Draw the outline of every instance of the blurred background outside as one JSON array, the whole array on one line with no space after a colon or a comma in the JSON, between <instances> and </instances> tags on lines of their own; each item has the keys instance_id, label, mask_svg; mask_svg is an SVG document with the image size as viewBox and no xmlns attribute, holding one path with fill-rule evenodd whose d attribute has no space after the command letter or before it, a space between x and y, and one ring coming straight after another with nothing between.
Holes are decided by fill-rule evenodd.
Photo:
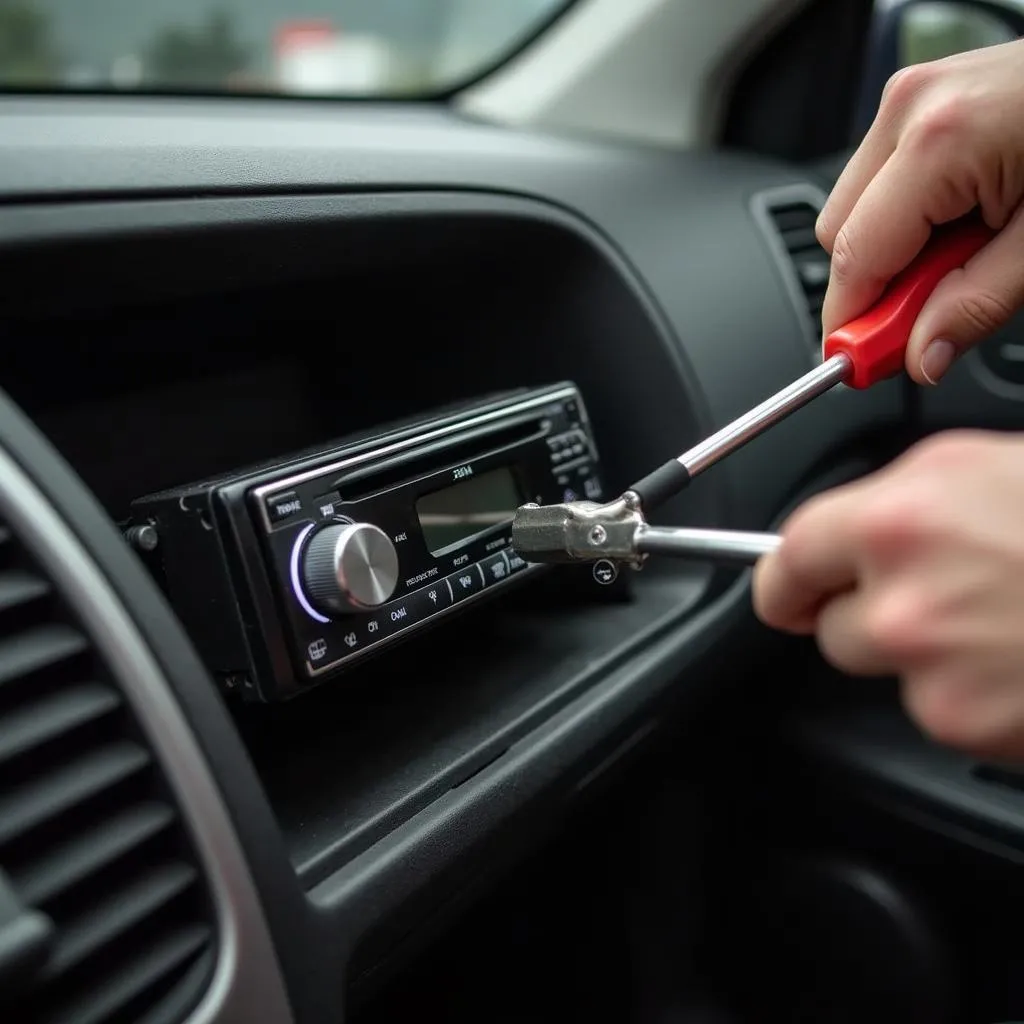
<instances>
[{"instance_id":1,"label":"blurred background outside","mask_svg":"<svg viewBox=\"0 0 1024 1024\"><path fill-rule=\"evenodd\" d=\"M431 93L473 76L512 51L567 4L561 0L213 0L0 0L0 86L9 89L153 89L324 95L378 96Z\"/></svg>"},{"instance_id":2,"label":"blurred background outside","mask_svg":"<svg viewBox=\"0 0 1024 1024\"><path fill-rule=\"evenodd\" d=\"M0 88L15 90L52 89L201 91L334 96L413 96L439 92L479 74L509 55L568 6L572 0L0 0ZM1007 29L990 15L951 0L909 6L900 28L901 65L915 63L1006 40ZM1003 0L1023 11L1024 0ZM880 5L898 4L902 0L877 0Z\"/></svg>"}]
</instances>

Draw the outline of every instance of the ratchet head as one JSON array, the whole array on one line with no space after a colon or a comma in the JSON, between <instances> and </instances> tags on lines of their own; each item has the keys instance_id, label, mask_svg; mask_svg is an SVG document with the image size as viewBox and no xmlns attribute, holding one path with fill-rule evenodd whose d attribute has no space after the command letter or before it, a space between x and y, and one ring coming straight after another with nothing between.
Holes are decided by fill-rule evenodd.
<instances>
[{"instance_id":1,"label":"ratchet head","mask_svg":"<svg viewBox=\"0 0 1024 1024\"><path fill-rule=\"evenodd\" d=\"M607 559L626 562L638 566L643 560L637 553L635 541L638 527L644 524L637 497L629 492L614 501L603 504L583 501L549 505L526 504L518 509L513 520L512 544L517 553L527 561L553 563Z\"/></svg>"}]
</instances>

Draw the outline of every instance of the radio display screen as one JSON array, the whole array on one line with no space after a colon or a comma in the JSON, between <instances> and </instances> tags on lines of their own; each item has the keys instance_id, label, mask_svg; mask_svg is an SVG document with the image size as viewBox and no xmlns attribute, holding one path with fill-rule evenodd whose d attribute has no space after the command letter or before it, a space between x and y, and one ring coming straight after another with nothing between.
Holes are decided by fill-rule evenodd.
<instances>
[{"instance_id":1,"label":"radio display screen","mask_svg":"<svg viewBox=\"0 0 1024 1024\"><path fill-rule=\"evenodd\" d=\"M427 548L436 556L500 523L511 521L517 509L524 501L516 476L509 467L502 467L468 477L446 488L420 497L416 504L417 514Z\"/></svg>"}]
</instances>

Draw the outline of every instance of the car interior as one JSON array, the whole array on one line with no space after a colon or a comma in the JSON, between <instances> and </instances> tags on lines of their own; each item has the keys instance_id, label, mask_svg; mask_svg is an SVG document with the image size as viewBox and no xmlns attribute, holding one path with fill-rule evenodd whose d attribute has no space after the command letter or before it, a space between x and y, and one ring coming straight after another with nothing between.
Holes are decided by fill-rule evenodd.
<instances>
[{"instance_id":1,"label":"car interior","mask_svg":"<svg viewBox=\"0 0 1024 1024\"><path fill-rule=\"evenodd\" d=\"M923 735L901 710L897 680L850 679L826 665L813 643L767 630L752 612L749 568L653 555L641 565L537 565L517 556L508 528L519 503L609 498L820 363L820 315L830 260L815 238L815 218L898 67L1020 35L1021 5L870 0L473 0L130 4L117 0L0 0L0 972L0 1020L26 1024L388 1024L396 1021L684 1024L809 1021L819 1024L995 1024L1024 1014L1024 770L960 755ZM657 511L657 525L772 532L808 497L878 470L925 436L962 426L1012 432L1024 426L1024 320L1014 320L927 390L900 376L862 392L839 386L732 454Z\"/></svg>"}]
</instances>

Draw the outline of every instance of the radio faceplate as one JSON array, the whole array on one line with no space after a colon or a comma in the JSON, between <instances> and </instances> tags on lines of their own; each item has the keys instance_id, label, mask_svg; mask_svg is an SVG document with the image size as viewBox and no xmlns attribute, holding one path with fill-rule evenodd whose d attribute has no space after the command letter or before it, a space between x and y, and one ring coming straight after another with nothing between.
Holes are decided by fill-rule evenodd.
<instances>
[{"instance_id":1,"label":"radio faceplate","mask_svg":"<svg viewBox=\"0 0 1024 1024\"><path fill-rule=\"evenodd\" d=\"M481 402L278 464L142 498L132 506L136 523L148 522L157 530L167 592L216 673L251 699L279 700L333 675L467 605L549 567L527 564L511 549L511 520L519 504L604 498L598 456L582 398L572 383Z\"/></svg>"}]
</instances>

